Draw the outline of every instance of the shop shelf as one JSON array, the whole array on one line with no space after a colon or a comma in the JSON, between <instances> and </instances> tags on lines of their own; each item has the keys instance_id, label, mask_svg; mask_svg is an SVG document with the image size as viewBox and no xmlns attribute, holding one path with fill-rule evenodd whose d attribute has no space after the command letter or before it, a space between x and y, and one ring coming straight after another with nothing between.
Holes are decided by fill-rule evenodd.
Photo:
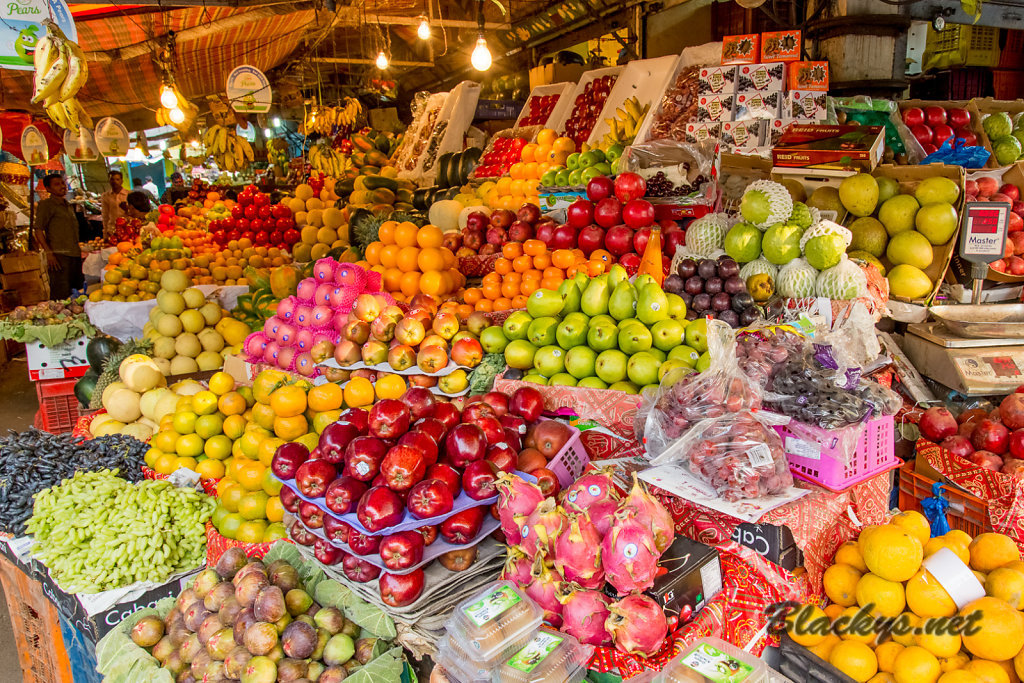
<instances>
[{"instance_id":1,"label":"shop shelf","mask_svg":"<svg viewBox=\"0 0 1024 683\"><path fill-rule=\"evenodd\" d=\"M954 486L937 482L915 471L915 461L908 461L898 471L898 501L900 510L915 510L923 513L921 504L923 500L935 497L934 488L937 484L943 496L949 503L946 513L946 517L951 529L959 529L973 536L992 530L988 515L988 506L987 502Z\"/></svg>"}]
</instances>

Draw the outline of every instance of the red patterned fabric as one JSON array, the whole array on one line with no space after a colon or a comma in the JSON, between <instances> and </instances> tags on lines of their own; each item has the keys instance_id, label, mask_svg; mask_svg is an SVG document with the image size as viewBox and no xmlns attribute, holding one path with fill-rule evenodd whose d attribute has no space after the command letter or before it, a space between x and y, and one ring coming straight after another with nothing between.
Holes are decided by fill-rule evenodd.
<instances>
[{"instance_id":1,"label":"red patterned fabric","mask_svg":"<svg viewBox=\"0 0 1024 683\"><path fill-rule=\"evenodd\" d=\"M467 257L461 257L458 264L459 270L468 277L481 277L489 273L494 271L496 261L502 255L497 253L488 255L478 255Z\"/></svg>"},{"instance_id":2,"label":"red patterned fabric","mask_svg":"<svg viewBox=\"0 0 1024 683\"><path fill-rule=\"evenodd\" d=\"M248 557L263 558L273 544L269 542L261 543L245 543L227 538L219 534L210 522L206 522L207 553L207 566L215 566L221 555L229 549L235 547L242 548ZM284 539L290 543L290 539Z\"/></svg>"},{"instance_id":3,"label":"red patterned fabric","mask_svg":"<svg viewBox=\"0 0 1024 683\"><path fill-rule=\"evenodd\" d=\"M982 468L924 439L919 439L916 444L917 455L926 459L928 463L952 482L962 487L988 504L988 517L993 530L1011 537L1024 550L1024 479L1011 475Z\"/></svg>"}]
</instances>

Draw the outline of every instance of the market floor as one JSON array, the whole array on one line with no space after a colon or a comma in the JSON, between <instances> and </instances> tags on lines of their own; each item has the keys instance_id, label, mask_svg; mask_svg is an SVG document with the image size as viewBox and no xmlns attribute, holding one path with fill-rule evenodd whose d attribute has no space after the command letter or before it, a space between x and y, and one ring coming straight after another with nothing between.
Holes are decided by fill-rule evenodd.
<instances>
[{"instance_id":1,"label":"market floor","mask_svg":"<svg viewBox=\"0 0 1024 683\"><path fill-rule=\"evenodd\" d=\"M24 355L21 355L0 368L0 435L5 435L8 430L24 430L32 425L38 406L35 389L29 378ZM23 679L20 667L9 614L6 599L0 599L0 681L12 683Z\"/></svg>"}]
</instances>

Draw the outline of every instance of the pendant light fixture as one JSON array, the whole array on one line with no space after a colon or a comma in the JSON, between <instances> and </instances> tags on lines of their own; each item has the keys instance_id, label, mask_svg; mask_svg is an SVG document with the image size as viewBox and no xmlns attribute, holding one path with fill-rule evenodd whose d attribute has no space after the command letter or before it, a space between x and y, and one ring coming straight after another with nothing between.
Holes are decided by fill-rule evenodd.
<instances>
[{"instance_id":1,"label":"pendant light fixture","mask_svg":"<svg viewBox=\"0 0 1024 683\"><path fill-rule=\"evenodd\" d=\"M420 40L429 40L431 37L431 29L427 17L423 15L420 15L417 30L417 35Z\"/></svg>"},{"instance_id":2,"label":"pendant light fixture","mask_svg":"<svg viewBox=\"0 0 1024 683\"><path fill-rule=\"evenodd\" d=\"M492 66L492 57L484 35L484 28L485 24L482 0L478 0L477 9L478 36L475 47L471 55L471 64L477 71L486 71Z\"/></svg>"}]
</instances>

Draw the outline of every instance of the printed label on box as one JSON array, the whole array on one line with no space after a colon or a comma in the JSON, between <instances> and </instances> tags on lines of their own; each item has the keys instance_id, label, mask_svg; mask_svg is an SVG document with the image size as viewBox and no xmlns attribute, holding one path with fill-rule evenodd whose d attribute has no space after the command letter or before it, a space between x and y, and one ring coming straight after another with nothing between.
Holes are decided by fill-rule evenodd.
<instances>
[{"instance_id":1,"label":"printed label on box","mask_svg":"<svg viewBox=\"0 0 1024 683\"><path fill-rule=\"evenodd\" d=\"M735 91L737 70L737 66L714 66L701 68L698 75L699 83L698 93L702 94L711 93L715 94L724 93L731 93Z\"/></svg>"},{"instance_id":2,"label":"printed label on box","mask_svg":"<svg viewBox=\"0 0 1024 683\"><path fill-rule=\"evenodd\" d=\"M701 675L707 680L717 683L740 683L749 677L753 672L753 667L706 643L701 643L681 660L684 665Z\"/></svg>"},{"instance_id":3,"label":"printed label on box","mask_svg":"<svg viewBox=\"0 0 1024 683\"><path fill-rule=\"evenodd\" d=\"M736 95L733 119L737 121L757 118L768 119L780 118L783 96L781 92L748 92L740 92Z\"/></svg>"},{"instance_id":4,"label":"printed label on box","mask_svg":"<svg viewBox=\"0 0 1024 683\"><path fill-rule=\"evenodd\" d=\"M541 631L528 644L507 662L508 666L519 671L529 673L533 671L562 643L564 639L552 633Z\"/></svg>"},{"instance_id":5,"label":"printed label on box","mask_svg":"<svg viewBox=\"0 0 1024 683\"><path fill-rule=\"evenodd\" d=\"M723 122L722 127L722 140L725 144L740 148L753 148L762 144L764 125L765 121L761 119L751 119L743 121Z\"/></svg>"},{"instance_id":6,"label":"printed label on box","mask_svg":"<svg viewBox=\"0 0 1024 683\"><path fill-rule=\"evenodd\" d=\"M789 64L788 73L788 86L790 90L804 90L827 91L829 84L829 66L827 61L798 61Z\"/></svg>"},{"instance_id":7,"label":"printed label on box","mask_svg":"<svg viewBox=\"0 0 1024 683\"><path fill-rule=\"evenodd\" d=\"M776 144L788 127L796 119L788 118L780 118L768 121L767 126L765 140L765 144L772 146Z\"/></svg>"},{"instance_id":8,"label":"printed label on box","mask_svg":"<svg viewBox=\"0 0 1024 683\"><path fill-rule=\"evenodd\" d=\"M686 124L685 135L685 141L692 143L702 142L713 138L718 139L721 135L721 123L714 123L693 122Z\"/></svg>"},{"instance_id":9,"label":"printed label on box","mask_svg":"<svg viewBox=\"0 0 1024 683\"><path fill-rule=\"evenodd\" d=\"M776 92L785 90L786 63L774 62L737 66L737 91L752 90L767 92Z\"/></svg>"},{"instance_id":10,"label":"printed label on box","mask_svg":"<svg viewBox=\"0 0 1024 683\"><path fill-rule=\"evenodd\" d=\"M742 35L723 36L721 64L725 65L744 64L752 64L758 61L760 52L760 34L742 34Z\"/></svg>"},{"instance_id":11,"label":"printed label on box","mask_svg":"<svg viewBox=\"0 0 1024 683\"><path fill-rule=\"evenodd\" d=\"M699 97L698 104L697 117L699 121L723 121L732 119L735 100L735 96L731 94L723 94L721 95L703 95Z\"/></svg>"},{"instance_id":12,"label":"printed label on box","mask_svg":"<svg viewBox=\"0 0 1024 683\"><path fill-rule=\"evenodd\" d=\"M827 93L818 91L793 90L787 93L784 115L794 119L819 121L827 118Z\"/></svg>"},{"instance_id":13,"label":"printed label on box","mask_svg":"<svg viewBox=\"0 0 1024 683\"><path fill-rule=\"evenodd\" d=\"M472 622L479 627L496 618L513 606L520 602L522 598L511 588L504 585L489 592L478 601L464 607L463 611Z\"/></svg>"},{"instance_id":14,"label":"printed label on box","mask_svg":"<svg viewBox=\"0 0 1024 683\"><path fill-rule=\"evenodd\" d=\"M802 39L802 32L798 29L761 33L761 62L781 61L785 62L798 61L801 55Z\"/></svg>"}]
</instances>

